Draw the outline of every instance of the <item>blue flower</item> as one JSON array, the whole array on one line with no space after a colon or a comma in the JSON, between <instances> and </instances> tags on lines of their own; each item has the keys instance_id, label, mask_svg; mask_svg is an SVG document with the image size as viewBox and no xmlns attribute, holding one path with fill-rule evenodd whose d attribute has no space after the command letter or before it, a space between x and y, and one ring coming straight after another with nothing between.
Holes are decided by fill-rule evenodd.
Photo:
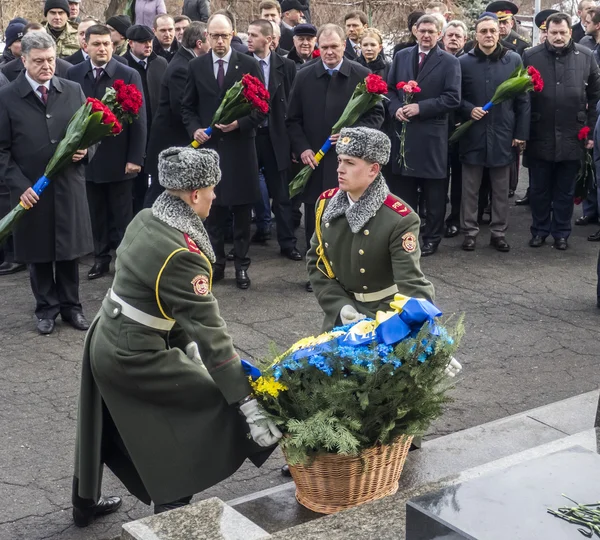
<instances>
[{"instance_id":1,"label":"blue flower","mask_svg":"<svg viewBox=\"0 0 600 540\"><path fill-rule=\"evenodd\" d=\"M427 356L425 352L422 352L418 355L417 360L422 363L426 361L427 357Z\"/></svg>"},{"instance_id":2,"label":"blue flower","mask_svg":"<svg viewBox=\"0 0 600 540\"><path fill-rule=\"evenodd\" d=\"M321 371L329 376L331 376L333 372L333 368L330 366L328 361L323 355L317 354L308 359L308 363Z\"/></svg>"},{"instance_id":3,"label":"blue flower","mask_svg":"<svg viewBox=\"0 0 600 540\"><path fill-rule=\"evenodd\" d=\"M393 347L389 345L381 344L380 343L377 347L377 351L380 357L384 358L393 352Z\"/></svg>"},{"instance_id":4,"label":"blue flower","mask_svg":"<svg viewBox=\"0 0 600 540\"><path fill-rule=\"evenodd\" d=\"M281 378L283 372L281 366L278 365L274 367L272 371L275 381L279 381L280 377Z\"/></svg>"}]
</instances>

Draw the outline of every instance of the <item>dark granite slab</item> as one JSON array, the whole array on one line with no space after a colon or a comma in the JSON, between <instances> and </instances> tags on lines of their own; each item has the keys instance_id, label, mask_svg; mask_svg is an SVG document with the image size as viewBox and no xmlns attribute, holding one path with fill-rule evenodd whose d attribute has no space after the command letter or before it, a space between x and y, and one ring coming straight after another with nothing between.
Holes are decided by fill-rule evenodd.
<instances>
[{"instance_id":1,"label":"dark granite slab","mask_svg":"<svg viewBox=\"0 0 600 540\"><path fill-rule=\"evenodd\" d=\"M570 540L578 537L577 527L547 513L547 509L573 505L560 495L564 494L581 503L597 502L600 498L600 457L597 453L577 446L509 467L504 470L443 488L439 491L421 496L407 502L406 525L406 540L530 540L534 539L555 540Z\"/></svg>"}]
</instances>

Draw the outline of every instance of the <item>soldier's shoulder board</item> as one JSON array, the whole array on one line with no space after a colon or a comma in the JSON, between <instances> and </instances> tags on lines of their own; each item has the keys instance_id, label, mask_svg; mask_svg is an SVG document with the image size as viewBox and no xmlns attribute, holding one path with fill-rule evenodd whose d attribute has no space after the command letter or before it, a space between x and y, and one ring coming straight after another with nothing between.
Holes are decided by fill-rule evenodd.
<instances>
[{"instance_id":1,"label":"soldier's shoulder board","mask_svg":"<svg viewBox=\"0 0 600 540\"><path fill-rule=\"evenodd\" d=\"M193 253L202 254L201 250L198 247L196 243L192 240L190 236L184 233L184 237L188 250Z\"/></svg>"},{"instance_id":2,"label":"soldier's shoulder board","mask_svg":"<svg viewBox=\"0 0 600 540\"><path fill-rule=\"evenodd\" d=\"M332 188L334 189L330 189L322 193L320 197L320 200L329 199L333 197L339 190L339 188Z\"/></svg>"},{"instance_id":3,"label":"soldier's shoulder board","mask_svg":"<svg viewBox=\"0 0 600 540\"><path fill-rule=\"evenodd\" d=\"M398 198L390 194L388 194L384 202L385 205L393 210L398 214L404 217L410 214L412 210Z\"/></svg>"}]
</instances>

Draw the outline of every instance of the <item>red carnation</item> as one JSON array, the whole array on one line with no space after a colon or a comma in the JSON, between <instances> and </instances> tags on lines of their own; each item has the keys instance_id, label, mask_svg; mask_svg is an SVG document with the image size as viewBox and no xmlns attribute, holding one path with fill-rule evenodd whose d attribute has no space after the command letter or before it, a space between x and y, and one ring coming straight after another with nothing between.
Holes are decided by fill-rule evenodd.
<instances>
[{"instance_id":1,"label":"red carnation","mask_svg":"<svg viewBox=\"0 0 600 540\"><path fill-rule=\"evenodd\" d=\"M111 132L113 135L117 135L121 133L123 128L119 121L115 118L115 121L112 128Z\"/></svg>"},{"instance_id":2,"label":"red carnation","mask_svg":"<svg viewBox=\"0 0 600 540\"><path fill-rule=\"evenodd\" d=\"M590 128L586 126L582 128L581 129L578 134L578 140L581 141L585 141L589 138Z\"/></svg>"},{"instance_id":3,"label":"red carnation","mask_svg":"<svg viewBox=\"0 0 600 540\"><path fill-rule=\"evenodd\" d=\"M317 58L321 56L320 49L315 49L312 54L312 59Z\"/></svg>"},{"instance_id":4,"label":"red carnation","mask_svg":"<svg viewBox=\"0 0 600 540\"><path fill-rule=\"evenodd\" d=\"M402 81L398 83L397 82L396 89L401 90L405 87L407 83L404 81Z\"/></svg>"},{"instance_id":5,"label":"red carnation","mask_svg":"<svg viewBox=\"0 0 600 540\"><path fill-rule=\"evenodd\" d=\"M365 81L366 89L368 93L377 94L386 94L388 90L386 82L379 76L375 74L371 74L366 77Z\"/></svg>"},{"instance_id":6,"label":"red carnation","mask_svg":"<svg viewBox=\"0 0 600 540\"><path fill-rule=\"evenodd\" d=\"M124 86L125 86L125 84L123 80L116 80L113 84L113 88L118 91L118 90Z\"/></svg>"},{"instance_id":7,"label":"red carnation","mask_svg":"<svg viewBox=\"0 0 600 540\"><path fill-rule=\"evenodd\" d=\"M527 71L528 74L531 78L532 83L534 92L541 92L544 87L544 83L540 73L536 68L532 66L528 66Z\"/></svg>"}]
</instances>

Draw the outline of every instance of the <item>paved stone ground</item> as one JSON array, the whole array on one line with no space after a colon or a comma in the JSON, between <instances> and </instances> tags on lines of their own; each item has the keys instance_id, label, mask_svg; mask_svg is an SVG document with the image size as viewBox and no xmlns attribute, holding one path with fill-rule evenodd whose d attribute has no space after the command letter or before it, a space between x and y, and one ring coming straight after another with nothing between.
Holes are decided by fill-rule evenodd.
<instances>
[{"instance_id":1,"label":"paved stone ground","mask_svg":"<svg viewBox=\"0 0 600 540\"><path fill-rule=\"evenodd\" d=\"M445 240L436 256L422 260L423 269L436 285L437 303L447 313L465 313L467 332L459 357L465 369L447 412L431 429L428 437L435 437L598 388L600 382L597 348L600 310L596 308L595 273L598 245L584 240L596 227L575 228L568 252L558 252L547 246L535 251L528 247L529 209L511 206L509 239L513 248L509 254L498 253L488 246L488 232L484 226L477 251L468 254L459 249L461 238ZM82 531L70 524L70 491L72 457L83 334L59 322L55 333L48 337L38 336L34 329L32 298L25 273L0 279L0 540L101 539L116 537L123 522L150 514L150 509L126 495L123 510ZM319 331L321 314L314 297L304 292L305 265L280 258L275 241L268 247L252 247L251 290L237 291L230 268L225 281L216 285L215 292L238 349L248 356L265 355L271 341L284 348L299 338ZM246 465L231 478L198 497L216 496L228 500L282 483L278 470L283 460L277 452L261 471ZM82 264L82 296L86 312L91 320L111 282L107 277L90 283L84 277L90 265L89 259ZM124 488L107 472L104 493L124 495Z\"/></svg>"}]
</instances>

